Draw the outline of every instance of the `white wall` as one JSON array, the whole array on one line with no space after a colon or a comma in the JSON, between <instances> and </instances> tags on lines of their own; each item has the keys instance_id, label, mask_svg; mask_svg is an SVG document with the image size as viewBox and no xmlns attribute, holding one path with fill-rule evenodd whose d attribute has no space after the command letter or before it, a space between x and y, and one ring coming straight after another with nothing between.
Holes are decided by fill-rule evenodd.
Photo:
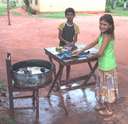
<instances>
[{"instance_id":1,"label":"white wall","mask_svg":"<svg viewBox=\"0 0 128 124\"><path fill-rule=\"evenodd\" d=\"M38 0L38 5L35 5L35 0L32 0L32 4L31 2L30 5L34 10L40 11L40 0ZM41 1L42 1L43 0L41 0Z\"/></svg>"},{"instance_id":2,"label":"white wall","mask_svg":"<svg viewBox=\"0 0 128 124\"><path fill-rule=\"evenodd\" d=\"M64 9L68 7L72 7L77 11L104 11L105 9L105 4L106 0L39 0L40 5L39 6L40 11L43 12L50 12L59 11L63 11L66 10Z\"/></svg>"}]
</instances>

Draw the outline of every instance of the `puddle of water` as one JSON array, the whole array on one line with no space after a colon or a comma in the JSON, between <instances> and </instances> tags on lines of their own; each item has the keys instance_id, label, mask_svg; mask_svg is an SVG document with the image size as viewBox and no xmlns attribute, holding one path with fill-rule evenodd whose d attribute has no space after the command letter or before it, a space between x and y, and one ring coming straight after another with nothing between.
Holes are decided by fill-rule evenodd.
<instances>
[{"instance_id":1,"label":"puddle of water","mask_svg":"<svg viewBox=\"0 0 128 124\"><path fill-rule=\"evenodd\" d=\"M94 91L90 88L87 88L83 90L79 89L70 91L63 94L65 102L65 104L67 108L69 113L69 117L75 114L75 115L79 113L79 114L85 112L93 111L93 109L96 103L96 100ZM61 101L59 100L61 100L59 96L51 95L50 100L49 102L48 98L41 97L40 100L40 105L39 103L40 109L40 120L39 118L40 124L46 123L44 124L54 124L55 121L56 123L58 119L65 117L67 118L65 115L65 113L62 107L62 105L60 105ZM34 111L30 109L31 110L24 109L26 110L16 110L15 113L15 118L17 123L20 124L26 124L26 122L29 124L35 124L35 113ZM26 99L24 100L16 100L15 102L15 106L19 107L22 106L30 106L32 103L31 99ZM70 99L67 99L68 94L70 97Z\"/></svg>"}]
</instances>

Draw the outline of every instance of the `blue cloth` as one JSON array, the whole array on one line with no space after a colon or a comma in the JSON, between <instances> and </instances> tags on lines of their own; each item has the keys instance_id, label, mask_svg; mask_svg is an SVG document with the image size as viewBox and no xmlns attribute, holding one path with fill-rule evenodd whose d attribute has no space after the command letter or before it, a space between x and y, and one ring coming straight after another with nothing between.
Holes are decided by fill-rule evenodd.
<instances>
[{"instance_id":1,"label":"blue cloth","mask_svg":"<svg viewBox=\"0 0 128 124\"><path fill-rule=\"evenodd\" d=\"M87 57L90 52L89 51L85 52L81 52L78 56L72 56L72 52L70 51L66 51L62 52L56 55L61 59L64 60L68 59L79 58Z\"/></svg>"}]
</instances>

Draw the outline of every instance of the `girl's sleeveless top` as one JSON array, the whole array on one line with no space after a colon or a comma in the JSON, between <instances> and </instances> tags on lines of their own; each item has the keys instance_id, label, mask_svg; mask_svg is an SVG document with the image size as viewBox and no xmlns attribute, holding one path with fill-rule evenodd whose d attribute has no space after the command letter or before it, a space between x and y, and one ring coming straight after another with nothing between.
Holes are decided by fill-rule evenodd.
<instances>
[{"instance_id":1,"label":"girl's sleeveless top","mask_svg":"<svg viewBox=\"0 0 128 124\"><path fill-rule=\"evenodd\" d=\"M114 40L113 40L109 41L109 42L106 47L102 56L100 57L99 57L98 61L98 65L99 69L105 71L109 71L115 69L117 67L115 55L114 48ZM100 35L98 41L98 46L100 47L102 45L103 41L103 37L104 36Z\"/></svg>"}]
</instances>

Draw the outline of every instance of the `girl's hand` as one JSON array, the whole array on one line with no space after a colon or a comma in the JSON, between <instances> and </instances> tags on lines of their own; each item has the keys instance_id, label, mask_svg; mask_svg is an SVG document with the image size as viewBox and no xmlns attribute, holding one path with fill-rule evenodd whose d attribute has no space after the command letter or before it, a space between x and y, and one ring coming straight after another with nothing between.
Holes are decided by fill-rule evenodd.
<instances>
[{"instance_id":1,"label":"girl's hand","mask_svg":"<svg viewBox=\"0 0 128 124\"><path fill-rule=\"evenodd\" d=\"M93 53L93 56L91 57L95 58L99 58L101 56L97 53Z\"/></svg>"},{"instance_id":2,"label":"girl's hand","mask_svg":"<svg viewBox=\"0 0 128 124\"><path fill-rule=\"evenodd\" d=\"M83 51L79 50L80 51L76 50L72 52L72 55L75 56L79 56L79 54Z\"/></svg>"}]
</instances>

